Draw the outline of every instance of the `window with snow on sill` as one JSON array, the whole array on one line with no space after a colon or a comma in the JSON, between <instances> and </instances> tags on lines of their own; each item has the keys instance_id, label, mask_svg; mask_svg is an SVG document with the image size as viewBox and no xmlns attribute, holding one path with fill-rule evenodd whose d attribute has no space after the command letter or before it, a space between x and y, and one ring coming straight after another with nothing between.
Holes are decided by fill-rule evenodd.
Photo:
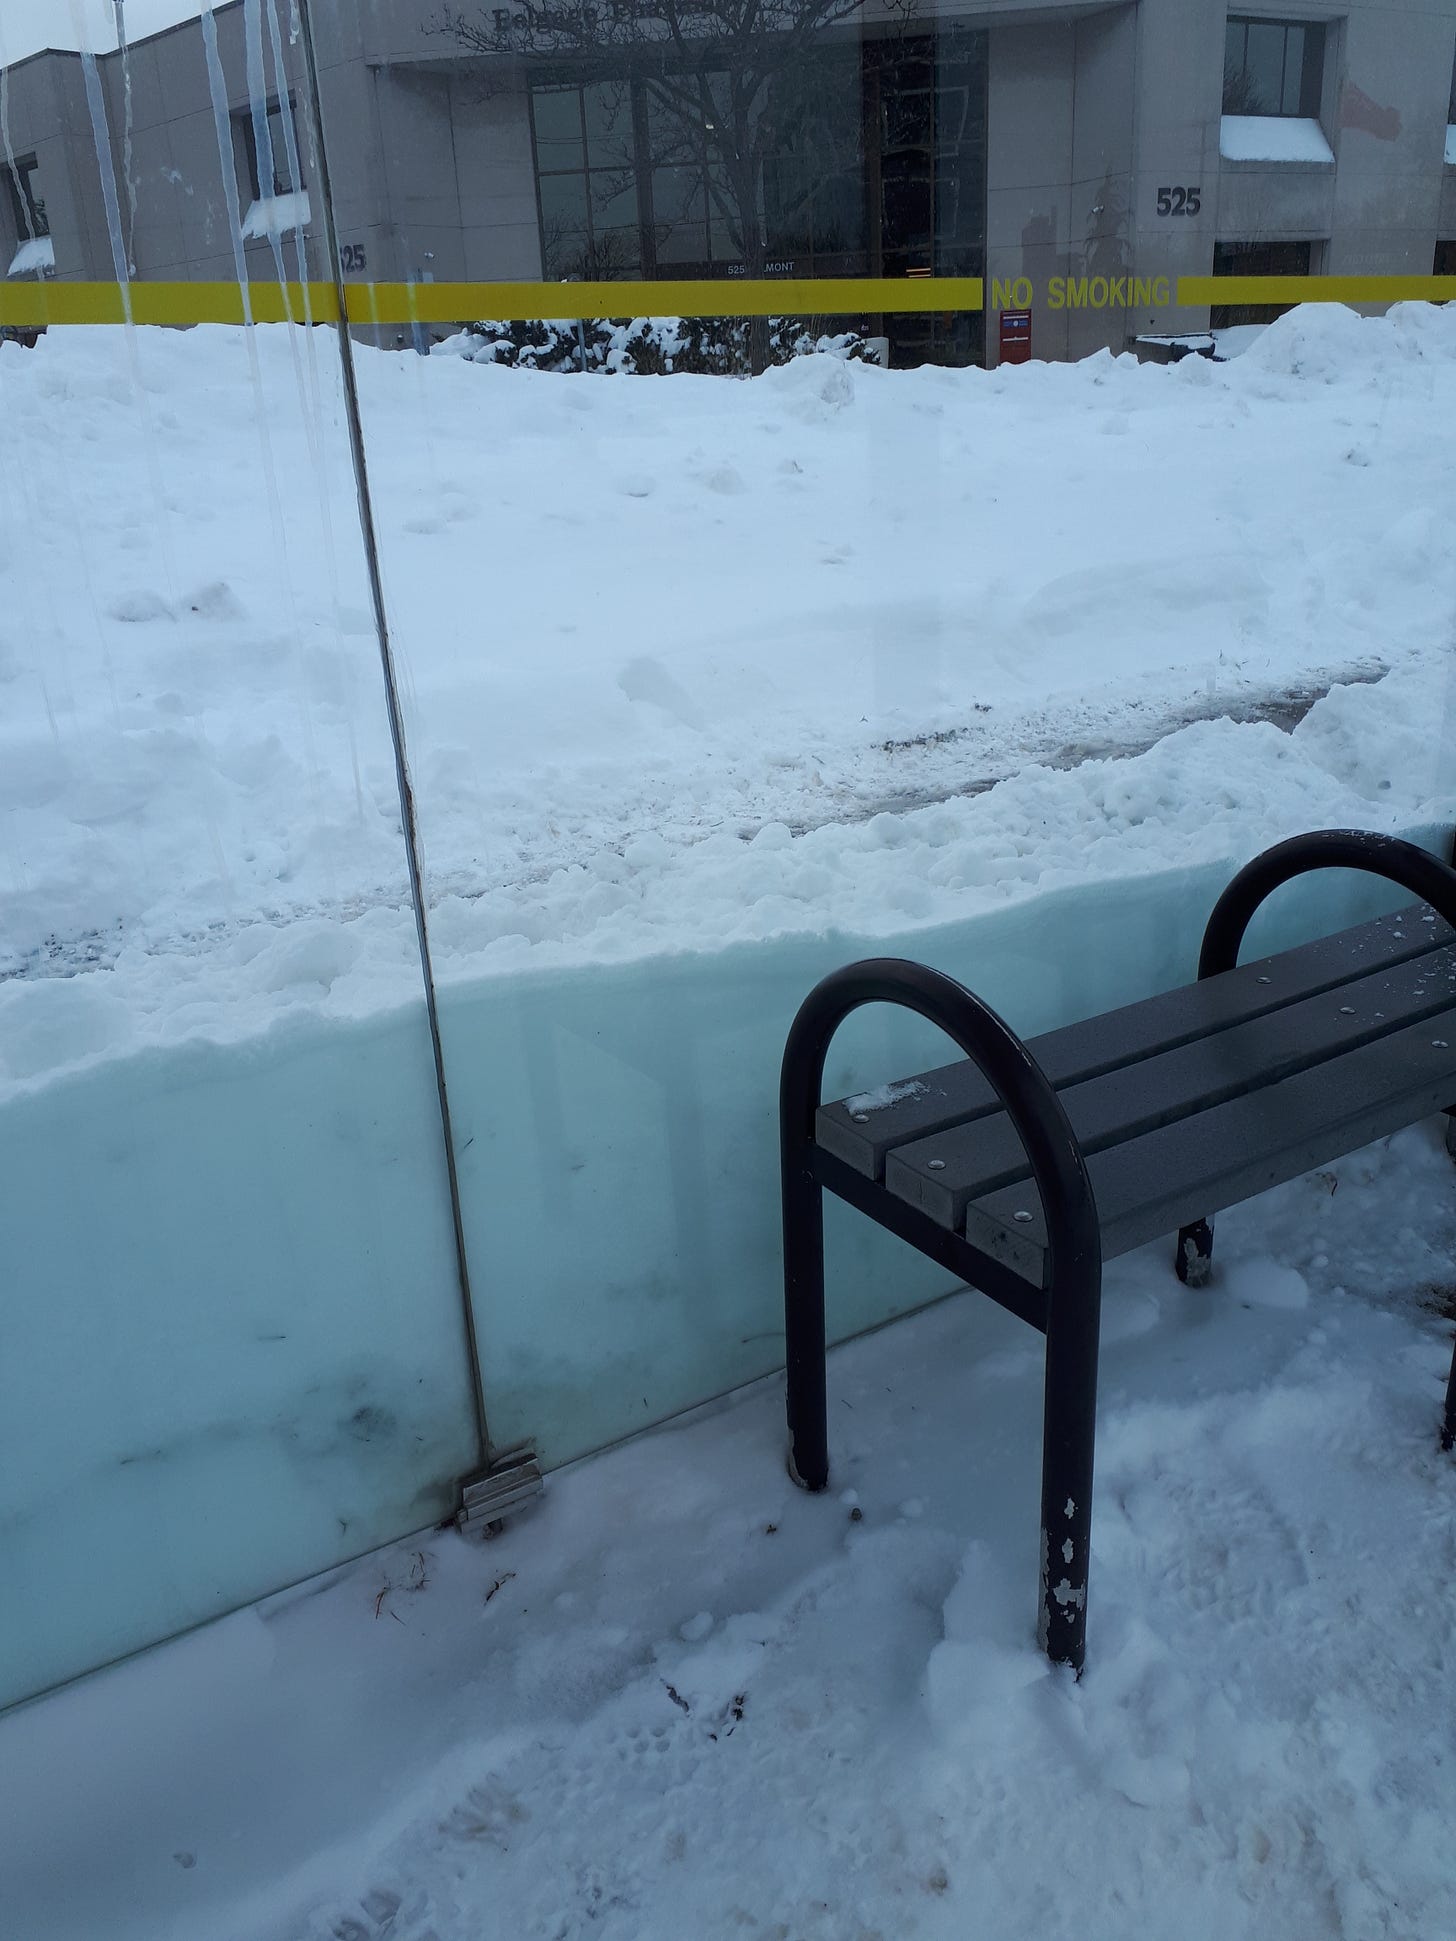
<instances>
[{"instance_id":1,"label":"window with snow on sill","mask_svg":"<svg viewBox=\"0 0 1456 1941\"><path fill-rule=\"evenodd\" d=\"M257 199L251 203L243 222L241 234L244 241L269 239L307 227L311 219L311 209L308 191Z\"/></svg>"},{"instance_id":2,"label":"window with snow on sill","mask_svg":"<svg viewBox=\"0 0 1456 1941\"><path fill-rule=\"evenodd\" d=\"M1333 164L1334 156L1319 122L1309 118L1274 116L1224 115L1220 122L1220 154L1224 161L1320 164Z\"/></svg>"},{"instance_id":3,"label":"window with snow on sill","mask_svg":"<svg viewBox=\"0 0 1456 1941\"><path fill-rule=\"evenodd\" d=\"M42 273L55 268L55 255L53 239L49 236L42 236L23 242L9 265L7 275L14 276Z\"/></svg>"}]
</instances>

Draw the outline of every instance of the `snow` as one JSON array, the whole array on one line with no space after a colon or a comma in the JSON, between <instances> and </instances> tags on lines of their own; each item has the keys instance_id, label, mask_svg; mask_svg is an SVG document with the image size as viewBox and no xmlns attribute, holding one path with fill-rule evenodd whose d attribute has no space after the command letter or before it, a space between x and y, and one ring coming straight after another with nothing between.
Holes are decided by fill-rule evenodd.
<instances>
[{"instance_id":1,"label":"snow","mask_svg":"<svg viewBox=\"0 0 1456 1941\"><path fill-rule=\"evenodd\" d=\"M1434 1435L1451 1340L1452 1175L1435 1127L1423 1126L1220 1218L1215 1283L1200 1294L1179 1287L1163 1245L1112 1264L1105 1303L1087 1671L1080 1685L1047 1667L1033 1646L1041 1364L1036 1339L1011 1317L968 1294L831 1356L832 1487L811 1499L786 1479L779 1383L551 1478L542 1504L482 1548L442 1533L422 1536L0 1720L0 1807L7 1833L7 1923L57 1941L476 1941L481 1934L673 1941L682 1936L1071 1935L1118 1941L1135 1932L1237 1941L1277 1934L1419 1941L1456 1931L1455 1780L1447 1690L1456 1626L1446 1575L1456 1478Z\"/></svg>"},{"instance_id":2,"label":"snow","mask_svg":"<svg viewBox=\"0 0 1456 1941\"><path fill-rule=\"evenodd\" d=\"M1287 316L1232 365L1151 370L1110 356L1026 373L885 372L811 357L746 386L707 379L556 377L360 351L361 380L440 970L448 982L851 927L862 934L946 921L1077 874L1233 855L1301 816L1427 817L1450 781L1428 711L1445 706L1444 646L1456 588L1448 464L1430 419L1456 402L1456 325L1447 311L1406 305L1381 322L1322 307ZM291 1008L353 1017L416 995L397 808L332 358L318 333L259 330L259 392L237 331L138 332L143 391L133 390L121 332L51 333L34 352L0 348L5 462L29 487L0 557L0 795L8 881L0 957L0 1091L64 1068L65 1032L31 1034L17 1070L10 1006L45 1012L61 972L97 964L125 1014L87 1060L196 1035L254 1035ZM1302 741L1223 719L1131 763L1112 759L1197 715L1224 716L1389 665L1394 678L1338 705L1404 722L1413 753L1354 791L1335 790ZM302 920L338 931L328 978L283 947ZM1113 765L1064 769L1082 751Z\"/></svg>"},{"instance_id":3,"label":"snow","mask_svg":"<svg viewBox=\"0 0 1456 1941\"><path fill-rule=\"evenodd\" d=\"M927 1088L917 1080L911 1080L886 1084L849 1098L844 1101L847 1110L853 1113L865 1114L884 1109L905 1099L922 1095Z\"/></svg>"},{"instance_id":4,"label":"snow","mask_svg":"<svg viewBox=\"0 0 1456 1941\"><path fill-rule=\"evenodd\" d=\"M1448 125L1446 130L1444 159L1446 166L1456 166L1456 126Z\"/></svg>"},{"instance_id":5,"label":"snow","mask_svg":"<svg viewBox=\"0 0 1456 1941\"><path fill-rule=\"evenodd\" d=\"M27 275L55 269L55 253L53 239L49 236L29 239L22 243L10 263L7 272L8 276Z\"/></svg>"},{"instance_id":6,"label":"snow","mask_svg":"<svg viewBox=\"0 0 1456 1941\"><path fill-rule=\"evenodd\" d=\"M775 1068L795 1005L836 964L881 950L943 964L1029 1033L1188 978L1205 914L1239 862L1285 833L1350 823L1446 842L1456 802L1449 631L1456 592L1448 449L1430 430L1456 403L1456 319L1412 305L1381 321L1310 309L1273 324L1236 364L1149 369L1112 357L1012 373L885 372L812 357L758 381L549 376L360 350L360 376L424 854L467 1235L497 1443L524 1436L557 1465L766 1372L777 1357ZM436 1515L472 1442L413 924L334 366L323 332L258 330L256 381L239 331L50 333L34 352L0 345L0 451L27 488L0 539L0 1223L26 1289L22 1354L0 1367L0 1508L27 1568L7 1578L5 1695L14 1697ZM939 1272L831 1218L838 1333L871 1327L942 1292ZM936 1041L915 1025L859 1019L835 1045L830 1095L860 1093L937 1062ZM68 1386L104 1286L111 1316L82 1435L47 1399ZM1277 942L1364 914L1325 881L1280 905ZM196 1374L181 1414L150 1344L174 1340ZM51 1599L102 1558L109 1597Z\"/></svg>"},{"instance_id":7,"label":"snow","mask_svg":"<svg viewBox=\"0 0 1456 1941\"><path fill-rule=\"evenodd\" d=\"M307 228L312 216L309 196L307 190L253 200L243 218L241 232L243 242L284 235Z\"/></svg>"},{"instance_id":8,"label":"snow","mask_svg":"<svg viewBox=\"0 0 1456 1941\"><path fill-rule=\"evenodd\" d=\"M1225 327L1209 333L1215 346L1215 359L1222 361L1228 361L1243 355L1257 340L1267 326L1260 324L1245 324Z\"/></svg>"},{"instance_id":9,"label":"snow","mask_svg":"<svg viewBox=\"0 0 1456 1941\"><path fill-rule=\"evenodd\" d=\"M1452 1464L1436 1454L1456 1219L1438 1128L1421 1126L1221 1218L1212 1287L1181 1289L1161 1245L1108 1270L1086 1679L1051 1673L1034 1650L1040 1356L1034 1336L976 1297L956 1297L834 1356L832 1490L810 1500L786 1479L778 1381L549 1477L544 1503L483 1550L440 1532L344 1561L442 1513L474 1446L418 965L334 363L319 331L51 332L33 352L0 345L0 453L25 488L0 536L0 1215L15 1284L0 1372L0 1674L14 1697L328 1564L337 1572L0 1719L7 1923L18 1935L421 1941L507 1936L1086 1934L1434 1936L1456 1930L1450 1728ZM423 846L492 1431L560 1464L774 1368L779 1338L774 1072L788 1017L818 975L872 949L941 963L1030 1033L1188 977L1205 913L1238 861L1294 830L1343 822L1448 842L1456 795L1451 635L1456 569L1446 422L1456 401L1456 314L1404 305L1377 322L1334 308L1292 312L1230 362L891 373L810 357L754 382L543 375L360 350L360 378ZM842 1207L826 1223L836 1332L910 1315L944 1281ZM825 1084L869 1103L939 1054L918 1021L851 1020ZM1252 950L1361 914L1338 877L1281 897Z\"/></svg>"},{"instance_id":10,"label":"snow","mask_svg":"<svg viewBox=\"0 0 1456 1941\"><path fill-rule=\"evenodd\" d=\"M1220 128L1220 154L1225 161L1334 165L1334 155L1317 119L1282 116L1237 116L1223 115Z\"/></svg>"}]
</instances>

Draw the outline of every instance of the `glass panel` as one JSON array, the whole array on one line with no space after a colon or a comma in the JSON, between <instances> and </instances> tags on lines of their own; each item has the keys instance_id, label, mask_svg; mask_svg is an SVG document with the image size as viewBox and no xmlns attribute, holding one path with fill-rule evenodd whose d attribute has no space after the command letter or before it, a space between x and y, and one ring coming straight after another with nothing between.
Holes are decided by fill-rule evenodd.
<instances>
[{"instance_id":1,"label":"glass panel","mask_svg":"<svg viewBox=\"0 0 1456 1941\"><path fill-rule=\"evenodd\" d=\"M543 171L582 168L585 163L581 115L581 90L572 88L535 88L531 96L538 167Z\"/></svg>"},{"instance_id":2,"label":"glass panel","mask_svg":"<svg viewBox=\"0 0 1456 1941\"><path fill-rule=\"evenodd\" d=\"M1030 1038L1193 981L1208 912L1252 855L1309 829L1360 827L1450 855L1456 820L1456 566L1451 500L1456 320L1423 273L1456 260L1456 177L1440 113L1456 0L1389 0L1230 23L1227 0L958 0L955 6L540 0L237 0L92 63L7 46L0 116L0 465L0 1694L10 1696L451 1510L463 1471L529 1448L549 1470L766 1377L746 1406L568 1481L483 1560L445 1536L228 1631L194 1723L148 1668L62 1731L75 1760L0 1759L24 1787L49 1778L65 1838L17 1840L31 1881L76 1874L125 1935L385 1938L1003 1935L1060 1935L1455 1935L1449 1701L1425 1701L1427 1744L1391 1725L1451 1659L1450 1468L1436 1446L1456 1308L1448 1133L1455 1003L1414 920L1391 978L1281 1017L1281 973L1249 968L1249 1029L1106 1071L1128 1020L1093 1028L1095 1076L1062 1088L1108 1217L1089 1677L1036 1681L1036 1566L1064 1617L1080 1603L1080 1545L1035 1521L1044 1341L980 1301L829 1366L831 1492L793 1501L784 1475L780 1065L793 1017L821 978L887 956L943 970ZM974 1193L1021 1176L1004 1233L1035 1279L1036 1212L1015 1142L989 1116L885 1167L881 1219L920 1206L944 1270L837 1198L825 1211L829 1340L895 1321L967 1272L1036 1307L940 1236L967 1231L960 1159L986 1154ZM1221 1210L1211 1286L1179 1288L1168 1179L1154 1146L1237 1168L1245 1109L1300 1167L1274 1207ZM822 1080L858 1128L891 1103L939 1119L944 1037L879 1005L835 1035ZM224 1752L199 1825L143 1773L133 1840L91 1811L122 1729L182 1711L176 1764ZM241 1761L213 1702L231 1672L261 1699L317 1698L320 1817L293 1814L276 1745ZM1428 1119L1364 1155L1299 1145L1287 1119L1311 1045L1349 1088L1310 1138L1363 1139L1382 1064ZM1407 900L1385 883L1319 871L1259 912L1247 958ZM0 20L147 19L175 0L0 0ZM796 1743L806 1747L804 1840L753 1850ZM329 153L316 146L298 33L317 26ZM1075 1798L1067 1857L1093 1867L1015 1860ZM1310 114L1326 39L1315 14L1339 15L1325 127ZM321 1696L298 1669L327 1636L339 1677ZM15 1907L7 1869L0 1927L68 1941ZM1130 1099L1155 1145L1110 1154ZM916 1382L916 1339L942 1348L941 1392ZM1417 1021L1373 1055L1403 988ZM368 481L350 467L355 391Z\"/></svg>"},{"instance_id":3,"label":"glass panel","mask_svg":"<svg viewBox=\"0 0 1456 1941\"><path fill-rule=\"evenodd\" d=\"M1308 276L1311 270L1311 243L1285 242L1220 243L1215 246L1213 269L1214 276ZM1211 329L1218 330L1270 324L1294 306L1286 304L1235 304L1214 307L1211 312Z\"/></svg>"},{"instance_id":4,"label":"glass panel","mask_svg":"<svg viewBox=\"0 0 1456 1941\"><path fill-rule=\"evenodd\" d=\"M590 232L588 214L587 177L583 174L542 176L539 182L544 272L551 279L585 276L590 248Z\"/></svg>"},{"instance_id":5,"label":"glass panel","mask_svg":"<svg viewBox=\"0 0 1456 1941\"><path fill-rule=\"evenodd\" d=\"M0 1706L448 1515L480 1447L399 792L351 458L338 334L307 321L330 292L312 106L287 8L251 1L124 48L15 52L12 9L0 21L0 328L0 464L11 488L0 559L0 1241L4 1345L0 1358ZM135 322L56 321L92 285L120 316L120 281ZM252 138L259 138L272 217L253 223ZM248 307L295 320L242 326Z\"/></svg>"},{"instance_id":6,"label":"glass panel","mask_svg":"<svg viewBox=\"0 0 1456 1941\"><path fill-rule=\"evenodd\" d=\"M591 84L582 90L590 165L594 168L633 167L635 148L631 83L624 79Z\"/></svg>"},{"instance_id":7,"label":"glass panel","mask_svg":"<svg viewBox=\"0 0 1456 1941\"><path fill-rule=\"evenodd\" d=\"M1242 114L1250 111L1247 105L1247 92L1244 82L1245 57L1247 25L1240 21L1231 21L1226 25L1224 68L1224 87L1222 109L1224 114Z\"/></svg>"},{"instance_id":8,"label":"glass panel","mask_svg":"<svg viewBox=\"0 0 1456 1941\"><path fill-rule=\"evenodd\" d=\"M607 228L636 229L638 204L636 177L631 171L594 171L589 178L593 227L598 231Z\"/></svg>"},{"instance_id":9,"label":"glass panel","mask_svg":"<svg viewBox=\"0 0 1456 1941\"><path fill-rule=\"evenodd\" d=\"M660 168L653 171L652 187L657 259L662 264L705 261L709 254L707 235L704 172L701 168Z\"/></svg>"},{"instance_id":10,"label":"glass panel","mask_svg":"<svg viewBox=\"0 0 1456 1941\"><path fill-rule=\"evenodd\" d=\"M297 145L290 142L290 109L283 106L275 106L269 110L267 120L271 151L272 176L275 195L290 195L305 185Z\"/></svg>"},{"instance_id":11,"label":"glass panel","mask_svg":"<svg viewBox=\"0 0 1456 1941\"><path fill-rule=\"evenodd\" d=\"M1243 74L1243 86L1246 92L1245 104L1238 112L1270 115L1279 113L1284 83L1286 29L1281 25L1266 23L1252 23L1248 26Z\"/></svg>"},{"instance_id":12,"label":"glass panel","mask_svg":"<svg viewBox=\"0 0 1456 1941\"><path fill-rule=\"evenodd\" d=\"M1306 65L1306 31L1303 27L1290 25L1285 30L1284 78L1279 111L1285 115L1298 115L1303 112L1304 84Z\"/></svg>"}]
</instances>

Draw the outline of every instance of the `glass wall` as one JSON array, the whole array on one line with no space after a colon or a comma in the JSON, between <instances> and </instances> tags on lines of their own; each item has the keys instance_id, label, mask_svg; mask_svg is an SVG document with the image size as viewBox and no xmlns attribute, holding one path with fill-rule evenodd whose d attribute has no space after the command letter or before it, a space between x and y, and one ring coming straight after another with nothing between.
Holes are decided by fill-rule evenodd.
<instances>
[{"instance_id":1,"label":"glass wall","mask_svg":"<svg viewBox=\"0 0 1456 1941\"><path fill-rule=\"evenodd\" d=\"M1029 1034L1189 978L1207 909L1242 860L1298 829L1359 824L1445 846L1456 805L1450 641L1456 596L1441 429L1456 383L1455 289L1456 157L1448 132L1456 5L1356 4L1324 24L1197 6L852 8L828 0L442 8L432 0L235 0L88 52L0 49L0 434L13 501L0 535L0 778L10 878L0 942L0 1249L18 1265L0 1381L12 1571L13 1696L454 1509L462 1476L517 1449L559 1465L781 1365L776 1098L785 1031L815 979L855 957L898 953L951 970ZM831 1219L831 1335L849 1336L946 1292L944 1277L843 1209ZM935 1033L875 1012L841 1034L825 1084L834 1097L940 1062ZM1334 877L1272 904L1262 939L1287 942L1391 899Z\"/></svg>"},{"instance_id":2,"label":"glass wall","mask_svg":"<svg viewBox=\"0 0 1456 1941\"><path fill-rule=\"evenodd\" d=\"M450 1513L479 1442L401 810L346 429L338 334L305 325L312 297L297 280L324 274L316 118L286 6L234 7L117 55L97 48L8 60L0 10L1 225L0 462L9 489L0 540L0 1531L0 1705ZM69 321L42 328L48 302L60 317L233 314L189 329Z\"/></svg>"}]
</instances>

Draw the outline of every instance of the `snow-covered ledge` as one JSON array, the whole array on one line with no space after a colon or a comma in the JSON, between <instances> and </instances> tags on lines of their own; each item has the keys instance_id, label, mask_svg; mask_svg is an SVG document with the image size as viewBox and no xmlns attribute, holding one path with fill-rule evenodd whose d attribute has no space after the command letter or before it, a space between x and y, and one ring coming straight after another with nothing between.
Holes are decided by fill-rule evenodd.
<instances>
[{"instance_id":1,"label":"snow-covered ledge","mask_svg":"<svg viewBox=\"0 0 1456 1941\"><path fill-rule=\"evenodd\" d=\"M1319 122L1315 119L1277 116L1224 116L1220 122L1220 152L1223 160L1233 162L1258 162L1282 164L1333 165L1335 158Z\"/></svg>"},{"instance_id":2,"label":"snow-covered ledge","mask_svg":"<svg viewBox=\"0 0 1456 1941\"><path fill-rule=\"evenodd\" d=\"M243 241L263 240L306 228L311 219L311 206L307 190L290 194L259 199L252 202L243 221L241 233Z\"/></svg>"},{"instance_id":3,"label":"snow-covered ledge","mask_svg":"<svg viewBox=\"0 0 1456 1941\"><path fill-rule=\"evenodd\" d=\"M1448 125L1446 131L1444 160L1447 166L1456 166L1456 125Z\"/></svg>"},{"instance_id":4,"label":"snow-covered ledge","mask_svg":"<svg viewBox=\"0 0 1456 1941\"><path fill-rule=\"evenodd\" d=\"M28 240L22 243L9 265L7 275L14 276L29 274L40 274L55 268L55 253L53 240L49 235Z\"/></svg>"}]
</instances>

